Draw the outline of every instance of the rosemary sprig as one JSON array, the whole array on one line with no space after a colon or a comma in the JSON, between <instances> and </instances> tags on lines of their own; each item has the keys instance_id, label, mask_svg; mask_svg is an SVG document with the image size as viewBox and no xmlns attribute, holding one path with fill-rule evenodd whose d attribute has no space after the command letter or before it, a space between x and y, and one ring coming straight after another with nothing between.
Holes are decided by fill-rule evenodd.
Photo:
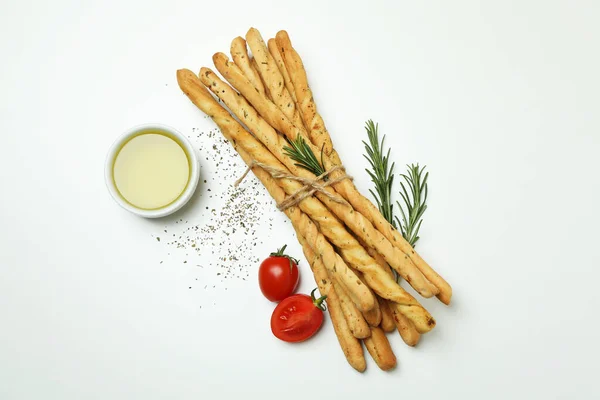
<instances>
[{"instance_id":1,"label":"rosemary sprig","mask_svg":"<svg viewBox=\"0 0 600 400\"><path fill-rule=\"evenodd\" d=\"M426 203L428 191L427 182L428 176L428 172L423 175L426 166L420 168L418 164L407 165L408 170L406 174L400 175L404 178L409 191L402 181L400 182L401 188L400 194L402 197L406 210L397 202L398 207L402 215L402 222L397 217L395 217L400 227L403 237L414 247L419 238L418 233L422 223L422 217L427 207Z\"/></svg>"},{"instance_id":2,"label":"rosemary sprig","mask_svg":"<svg viewBox=\"0 0 600 400\"><path fill-rule=\"evenodd\" d=\"M310 147L304 140L302 136L297 136L295 140L287 140L291 147L285 146L283 149L286 155L296 162L295 165L301 168L303 168L313 173L314 175L319 176L326 172L323 166L323 148L321 151L321 162L320 164ZM322 179L327 180L327 176Z\"/></svg>"},{"instance_id":3,"label":"rosemary sprig","mask_svg":"<svg viewBox=\"0 0 600 400\"><path fill-rule=\"evenodd\" d=\"M414 247L419 239L418 233L422 223L422 217L427 207L426 203L428 190L427 185L428 172L424 174L425 166L421 168L417 165L407 165L407 173L401 175L406 183L400 182L401 188L400 194L403 200L404 208L400 203L396 202L401 214L402 220L394 215L394 210L391 198L391 192L393 184L395 163L389 164L390 148L385 152L384 145L385 135L379 141L378 125L371 120L367 120L365 128L368 135L369 143L363 141L366 153L364 156L369 162L372 170L366 169L375 187L375 191L370 191L375 200L380 211L386 220L396 228L400 227L401 235Z\"/></svg>"},{"instance_id":4,"label":"rosemary sprig","mask_svg":"<svg viewBox=\"0 0 600 400\"><path fill-rule=\"evenodd\" d=\"M394 177L393 170L396 163L389 164L390 148L384 157L384 146L385 134L381 140L379 140L378 125L371 120L367 120L365 128L368 136L369 143L363 141L366 153L364 156L370 163L372 170L366 169L375 187L376 194L373 190L369 190L375 200L380 211L386 220L396 228L397 226L393 216L393 204L391 200L391 193Z\"/></svg>"}]
</instances>

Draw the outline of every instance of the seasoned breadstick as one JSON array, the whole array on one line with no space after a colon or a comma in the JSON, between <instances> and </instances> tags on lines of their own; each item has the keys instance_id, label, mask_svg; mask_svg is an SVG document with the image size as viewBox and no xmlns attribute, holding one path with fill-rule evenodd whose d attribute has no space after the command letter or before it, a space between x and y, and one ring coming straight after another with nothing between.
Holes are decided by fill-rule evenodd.
<instances>
[{"instance_id":1,"label":"seasoned breadstick","mask_svg":"<svg viewBox=\"0 0 600 400\"><path fill-rule=\"evenodd\" d=\"M277 33L276 38L277 47L283 60L295 93L302 117L307 127L309 127L309 135L313 144L319 148L323 148L324 153L331 158L333 162L340 165L342 164L338 154L334 148L330 136L325 128L324 122L317 110L316 105L314 101L312 92L308 84L307 76L301 59L293 47L286 31L282 30Z\"/></svg>"},{"instance_id":2,"label":"seasoned breadstick","mask_svg":"<svg viewBox=\"0 0 600 400\"><path fill-rule=\"evenodd\" d=\"M263 84L263 88L265 86L264 82L260 76L260 75L256 61L254 58L251 58L251 67L254 72L255 76L256 76L260 79L262 84ZM264 89L265 95L268 99L272 101L272 98L270 93L268 89L265 87Z\"/></svg>"},{"instance_id":3,"label":"seasoned breadstick","mask_svg":"<svg viewBox=\"0 0 600 400\"><path fill-rule=\"evenodd\" d=\"M407 344L413 342L415 337L418 343L419 332L424 334L432 329L436 323L432 316L418 308L422 307L415 299L415 303L407 302L394 302L388 299L387 304L394 320L394 325L398 327L398 330L403 339ZM382 256L373 249L368 247L367 251L373 258L387 273L390 278L395 279L393 272L386 263ZM394 311L403 315L395 317ZM414 300L410 294L406 293L411 298Z\"/></svg>"},{"instance_id":4,"label":"seasoned breadstick","mask_svg":"<svg viewBox=\"0 0 600 400\"><path fill-rule=\"evenodd\" d=\"M420 334L413 323L403 314L399 304L390 301L388 304L392 313L393 319L400 335L405 343L410 346L414 346L418 343L420 338Z\"/></svg>"},{"instance_id":5,"label":"seasoned breadstick","mask_svg":"<svg viewBox=\"0 0 600 400\"><path fill-rule=\"evenodd\" d=\"M363 312L363 316L364 318L367 322L369 326L373 327L377 327L381 323L382 317L381 309L380 308L378 304L377 306L373 308L373 309L366 312Z\"/></svg>"},{"instance_id":6,"label":"seasoned breadstick","mask_svg":"<svg viewBox=\"0 0 600 400\"><path fill-rule=\"evenodd\" d=\"M279 31L276 36L277 46L285 62L285 66L295 90L298 105L306 126L309 127L309 135L314 145L318 148L322 148L325 154L329 156L334 165L342 165L338 154L333 147L332 141L322 118L318 112L312 92L309 86L305 69L300 57L293 47L286 31ZM360 202L352 203L355 209L365 215L380 232L392 243L410 257L411 260L429 281L437 287L439 292L436 296L444 303L448 305L451 299L452 290L450 285L420 257L398 231L386 220L372 203L360 199Z\"/></svg>"},{"instance_id":7,"label":"seasoned breadstick","mask_svg":"<svg viewBox=\"0 0 600 400\"><path fill-rule=\"evenodd\" d=\"M389 313L387 319L392 321L386 321L386 327L383 326L385 317L382 318L382 327L386 332L390 332L396 328L404 342L410 346L415 346L418 342L420 338L420 334L412 320L403 314L403 310L406 311L406 308L399 304L389 300L378 298L383 314ZM419 328L422 334L430 330L429 325L431 324L435 325L435 321L431 320L420 320L420 321ZM367 250L381 266L385 266L385 260L372 249ZM393 277L393 272L388 266L387 270L389 275ZM415 320L418 324L419 321Z\"/></svg>"},{"instance_id":8,"label":"seasoned breadstick","mask_svg":"<svg viewBox=\"0 0 600 400\"><path fill-rule=\"evenodd\" d=\"M246 39L249 46L257 63L258 70L263 80L271 95L272 100L295 125L303 127L303 123L299 111L296 109L294 100L288 91L284 83L284 79L275 60L270 53L259 31L254 28L250 28L246 35Z\"/></svg>"},{"instance_id":9,"label":"seasoned breadstick","mask_svg":"<svg viewBox=\"0 0 600 400\"><path fill-rule=\"evenodd\" d=\"M179 86L195 105L207 114L216 122L224 136L229 140L247 164L255 160L268 161L269 157L274 158L260 143L251 137L237 121L220 105L214 99L201 83L196 75L190 71L182 69L177 72ZM353 301L363 311L373 308L375 300L372 294L340 257L306 214L302 213L298 207L290 207L284 211L294 226L312 245L314 250L323 257L323 262L333 276L342 284ZM266 172L259 168L254 168L255 175L259 177L269 192L278 203L285 199L285 192L279 185L288 182L284 179L276 180L264 178ZM284 169L283 164L275 166ZM292 185L291 191L295 190Z\"/></svg>"},{"instance_id":10,"label":"seasoned breadstick","mask_svg":"<svg viewBox=\"0 0 600 400\"><path fill-rule=\"evenodd\" d=\"M245 40L241 37L237 37L232 41L230 50L232 58L235 63L250 81L255 89L264 95L265 89L262 81L257 71L252 68L251 60L248 54Z\"/></svg>"},{"instance_id":11,"label":"seasoned breadstick","mask_svg":"<svg viewBox=\"0 0 600 400\"><path fill-rule=\"evenodd\" d=\"M348 204L341 204L333 202L331 209L356 234L362 238L370 247L374 247L403 278L424 297L431 297L438 293L438 289L425 278L418 268L411 262L410 258L397 248L378 231L374 227L367 218L363 216L359 210ZM263 129L278 129L292 140L296 139L298 135L304 135L303 130L292 124L276 105L254 89L249 81L234 63L230 62L225 54L217 53L212 57L216 67L227 80L251 103L271 127ZM347 178L333 185L336 191L352 204L356 198L362 197L353 184ZM203 82L218 96L223 100L222 93L217 91L218 79L210 70L203 68L200 75ZM248 127L256 135L247 123L253 123L256 127L256 122L251 121L247 116L240 116L240 106L235 110L228 106ZM333 167L328 157L322 157L326 170ZM331 175L332 180L343 175L342 171L334 171ZM245 100L238 96L234 102L244 104ZM272 144L264 142L274 154L278 150L271 148ZM311 150L316 154L320 154L320 150L312 146ZM249 114L251 107L247 106L245 111ZM322 198L317 192L317 197ZM370 202L364 197L364 201ZM310 147L310 143L306 143Z\"/></svg>"},{"instance_id":12,"label":"seasoned breadstick","mask_svg":"<svg viewBox=\"0 0 600 400\"><path fill-rule=\"evenodd\" d=\"M362 314L367 323L372 327L378 327L381 322L382 317L382 313L379 306L379 302L377 302L374 308L366 312L363 312ZM361 280L364 284L368 286L368 283L361 272L355 271L357 275ZM378 296L374 294L377 299Z\"/></svg>"},{"instance_id":13,"label":"seasoned breadstick","mask_svg":"<svg viewBox=\"0 0 600 400\"><path fill-rule=\"evenodd\" d=\"M313 272L315 280L322 295L327 295L327 306L337 338L349 364L359 372L363 372L366 368L366 363L362 346L359 340L354 337L348 326L341 309L340 301L332 287L331 281L320 257L317 257L309 245L306 239L301 235L297 235L299 241L302 246L304 254Z\"/></svg>"},{"instance_id":14,"label":"seasoned breadstick","mask_svg":"<svg viewBox=\"0 0 600 400\"><path fill-rule=\"evenodd\" d=\"M389 342L383 330L377 327L371 327L371 336L363 340L370 354L377 364L379 368L385 371L391 370L396 366L397 362L396 358L392 350Z\"/></svg>"},{"instance_id":15,"label":"seasoned breadstick","mask_svg":"<svg viewBox=\"0 0 600 400\"><path fill-rule=\"evenodd\" d=\"M294 87L291 81L283 59L280 52L277 47L276 39L269 39L267 43L268 48L271 55L275 61L284 80L285 85L295 103L296 101L296 97Z\"/></svg>"},{"instance_id":16,"label":"seasoned breadstick","mask_svg":"<svg viewBox=\"0 0 600 400\"><path fill-rule=\"evenodd\" d=\"M359 339L363 339L371 335L371 331L369 325L365 320L361 313L347 295L342 287L334 280L332 280L332 286L336 293L339 300L342 312L350 330L352 332L353 336Z\"/></svg>"},{"instance_id":17,"label":"seasoned breadstick","mask_svg":"<svg viewBox=\"0 0 600 400\"><path fill-rule=\"evenodd\" d=\"M377 299L379 303L379 307L381 311L382 316L380 326L385 332L389 332L393 331L396 327L392 313L387 300L377 296Z\"/></svg>"}]
</instances>

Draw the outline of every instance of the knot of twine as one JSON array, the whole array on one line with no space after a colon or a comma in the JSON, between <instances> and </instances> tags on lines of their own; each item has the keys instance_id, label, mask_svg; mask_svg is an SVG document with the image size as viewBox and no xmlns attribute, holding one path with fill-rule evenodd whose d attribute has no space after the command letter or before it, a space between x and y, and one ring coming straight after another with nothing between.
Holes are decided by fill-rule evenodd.
<instances>
[{"instance_id":1,"label":"knot of twine","mask_svg":"<svg viewBox=\"0 0 600 400\"><path fill-rule=\"evenodd\" d=\"M344 171L344 167L340 165L335 166L313 179L300 177L292 175L287 172L277 168L272 167L254 160L249 165L244 173L233 185L237 187L242 182L253 167L257 166L268 172L274 179L288 179L301 182L304 186L285 198L277 207L281 212L298 204L318 191L333 201L342 204L347 203L344 199L327 191L326 188L347 179L352 180L354 178L344 173L335 179L330 179L320 184L323 179L332 173L339 170Z\"/></svg>"}]
</instances>

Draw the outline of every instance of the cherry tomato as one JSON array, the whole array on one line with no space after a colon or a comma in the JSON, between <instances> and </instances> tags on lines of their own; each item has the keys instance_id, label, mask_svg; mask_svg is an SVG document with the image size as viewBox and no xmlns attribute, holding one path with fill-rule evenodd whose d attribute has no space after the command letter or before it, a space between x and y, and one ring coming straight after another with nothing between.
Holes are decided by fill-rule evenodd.
<instances>
[{"instance_id":1,"label":"cherry tomato","mask_svg":"<svg viewBox=\"0 0 600 400\"><path fill-rule=\"evenodd\" d=\"M276 337L287 342L301 342L313 336L319 329L322 324L324 318L322 313L325 309L323 302L327 296L323 296L317 299L313 296L316 288L311 292L311 296L303 294L298 294L288 297L278 304L273 313L271 319L271 330Z\"/></svg>"},{"instance_id":2,"label":"cherry tomato","mask_svg":"<svg viewBox=\"0 0 600 400\"><path fill-rule=\"evenodd\" d=\"M276 302L280 301L291 295L294 291L299 281L299 274L297 265L299 261L283 253L287 245L275 252L270 254L270 256L261 263L259 270L259 286L264 296L271 301Z\"/></svg>"}]
</instances>

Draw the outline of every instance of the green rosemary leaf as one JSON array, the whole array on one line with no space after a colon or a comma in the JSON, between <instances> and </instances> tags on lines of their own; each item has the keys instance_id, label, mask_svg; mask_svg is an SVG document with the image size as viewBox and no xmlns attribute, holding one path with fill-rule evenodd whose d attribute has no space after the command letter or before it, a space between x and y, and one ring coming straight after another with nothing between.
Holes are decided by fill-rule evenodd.
<instances>
[{"instance_id":1,"label":"green rosemary leaf","mask_svg":"<svg viewBox=\"0 0 600 400\"><path fill-rule=\"evenodd\" d=\"M422 223L422 217L427 207L426 203L428 192L427 180L429 175L428 171L424 176L425 165L421 169L417 163L412 165L407 165L407 174L401 174L410 190L407 189L403 182L400 183L401 189L400 194L404 203L404 208L398 201L397 203L402 216L402 220L396 218L401 230L403 237L414 247L419 238L418 233Z\"/></svg>"},{"instance_id":2,"label":"green rosemary leaf","mask_svg":"<svg viewBox=\"0 0 600 400\"><path fill-rule=\"evenodd\" d=\"M396 228L397 228L396 222L393 217L393 210L391 198L391 190L393 182L393 171L395 164L389 165L390 149L384 154L383 150L385 135L380 141L378 130L378 125L371 120L366 122L365 128L368 136L368 143L363 141L366 153L364 156L369 162L371 169L366 170L370 177L375 187L375 191L371 191L380 211L386 220Z\"/></svg>"},{"instance_id":3,"label":"green rosemary leaf","mask_svg":"<svg viewBox=\"0 0 600 400\"><path fill-rule=\"evenodd\" d=\"M321 164L317 159L311 148L304 140L302 136L298 136L294 141L287 140L290 146L285 146L283 149L286 155L290 157L294 161L296 166L307 170L318 176L326 172L323 165L323 148L321 151ZM327 180L326 176L323 180Z\"/></svg>"}]
</instances>

